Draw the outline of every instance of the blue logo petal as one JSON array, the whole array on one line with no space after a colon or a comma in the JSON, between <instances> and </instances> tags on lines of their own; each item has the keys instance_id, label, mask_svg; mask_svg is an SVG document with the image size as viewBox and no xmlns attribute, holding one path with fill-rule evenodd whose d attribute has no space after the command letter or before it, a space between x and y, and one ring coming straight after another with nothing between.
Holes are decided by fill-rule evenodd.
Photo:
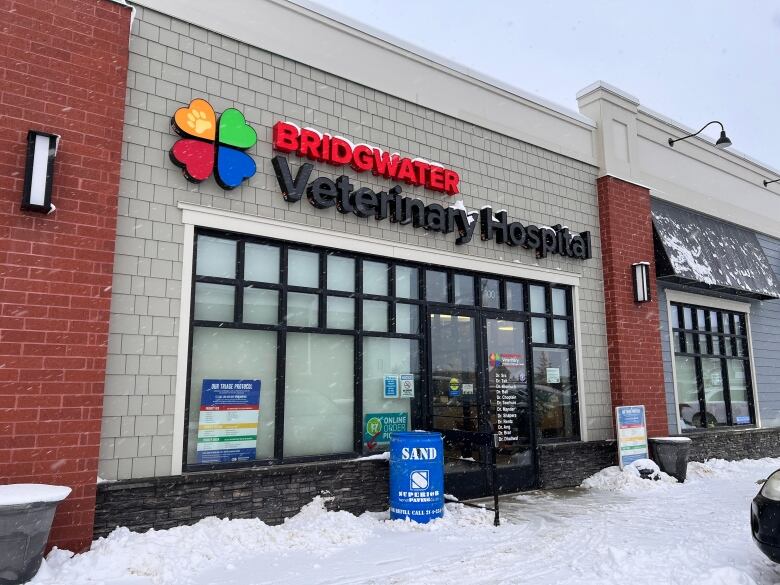
<instances>
[{"instance_id":1,"label":"blue logo petal","mask_svg":"<svg viewBox=\"0 0 780 585\"><path fill-rule=\"evenodd\" d=\"M256 164L250 156L240 150L220 145L217 150L217 160L215 177L220 186L224 189L232 189L239 186L244 180L249 179L256 173Z\"/></svg>"}]
</instances>

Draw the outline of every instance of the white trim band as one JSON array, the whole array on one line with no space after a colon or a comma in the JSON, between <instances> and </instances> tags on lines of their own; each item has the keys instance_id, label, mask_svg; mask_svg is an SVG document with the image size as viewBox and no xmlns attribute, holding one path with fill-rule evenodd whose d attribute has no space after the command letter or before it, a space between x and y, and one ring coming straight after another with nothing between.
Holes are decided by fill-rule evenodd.
<instances>
[{"instance_id":1,"label":"white trim band","mask_svg":"<svg viewBox=\"0 0 780 585\"><path fill-rule=\"evenodd\" d=\"M750 314L751 305L749 303L736 301L703 295L674 290L665 289L666 296L669 301L676 302L699 305L712 308L745 313Z\"/></svg>"}]
</instances>

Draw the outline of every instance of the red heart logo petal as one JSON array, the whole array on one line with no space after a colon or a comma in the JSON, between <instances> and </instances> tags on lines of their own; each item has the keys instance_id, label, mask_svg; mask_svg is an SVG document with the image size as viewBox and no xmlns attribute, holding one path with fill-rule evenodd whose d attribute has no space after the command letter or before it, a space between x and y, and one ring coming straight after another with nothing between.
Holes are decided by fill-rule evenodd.
<instances>
[{"instance_id":1,"label":"red heart logo petal","mask_svg":"<svg viewBox=\"0 0 780 585\"><path fill-rule=\"evenodd\" d=\"M169 154L173 162L184 169L185 177L192 182L200 182L208 178L211 174L214 166L215 154L215 148L213 143L190 139L181 139L175 143Z\"/></svg>"}]
</instances>

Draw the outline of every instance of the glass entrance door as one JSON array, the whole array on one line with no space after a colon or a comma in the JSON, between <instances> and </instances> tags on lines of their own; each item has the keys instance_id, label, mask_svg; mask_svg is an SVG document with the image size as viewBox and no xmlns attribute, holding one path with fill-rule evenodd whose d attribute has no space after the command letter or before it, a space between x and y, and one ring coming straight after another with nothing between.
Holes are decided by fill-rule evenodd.
<instances>
[{"instance_id":1,"label":"glass entrance door","mask_svg":"<svg viewBox=\"0 0 780 585\"><path fill-rule=\"evenodd\" d=\"M495 318L484 318L484 325L487 383L487 398L489 405L490 426L498 439L497 458L499 490L503 492L510 492L533 487L535 480L535 467L531 428L532 412L531 396L528 383L528 368L525 321Z\"/></svg>"},{"instance_id":2,"label":"glass entrance door","mask_svg":"<svg viewBox=\"0 0 780 585\"><path fill-rule=\"evenodd\" d=\"M483 387L479 379L477 344L479 340L476 316L474 312L435 312L430 315L430 357L431 393L430 397L432 429L442 433L445 445L445 491L460 498L477 497L486 493L484 466L484 448L479 445L478 434L485 427Z\"/></svg>"},{"instance_id":3,"label":"glass entrance door","mask_svg":"<svg viewBox=\"0 0 780 585\"><path fill-rule=\"evenodd\" d=\"M498 483L501 491L508 492L533 487L535 478L531 428L532 408L528 385L526 328L523 320L512 320L483 316L476 311L438 312L430 313L430 388L431 428L443 433L445 444L445 490L460 498L480 497L491 493L490 448L493 434L498 435Z\"/></svg>"}]
</instances>

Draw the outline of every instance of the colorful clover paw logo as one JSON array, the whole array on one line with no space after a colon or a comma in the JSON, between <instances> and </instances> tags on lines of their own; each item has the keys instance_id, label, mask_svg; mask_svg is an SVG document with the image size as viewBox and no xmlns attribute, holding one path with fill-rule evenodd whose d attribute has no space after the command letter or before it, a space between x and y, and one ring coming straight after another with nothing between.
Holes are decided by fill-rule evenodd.
<instances>
[{"instance_id":1,"label":"colorful clover paw logo","mask_svg":"<svg viewBox=\"0 0 780 585\"><path fill-rule=\"evenodd\" d=\"M172 125L174 129L182 138L175 143L170 152L170 156L173 162L182 168L185 176L188 180L198 183L206 179L213 173L219 185L226 190L233 189L256 174L256 163L245 151L255 145L257 138L255 130L247 124L243 114L239 110L231 108L224 111L218 121L214 109L208 101L199 98L192 100L188 107L179 108L173 116Z\"/></svg>"}]
</instances>

